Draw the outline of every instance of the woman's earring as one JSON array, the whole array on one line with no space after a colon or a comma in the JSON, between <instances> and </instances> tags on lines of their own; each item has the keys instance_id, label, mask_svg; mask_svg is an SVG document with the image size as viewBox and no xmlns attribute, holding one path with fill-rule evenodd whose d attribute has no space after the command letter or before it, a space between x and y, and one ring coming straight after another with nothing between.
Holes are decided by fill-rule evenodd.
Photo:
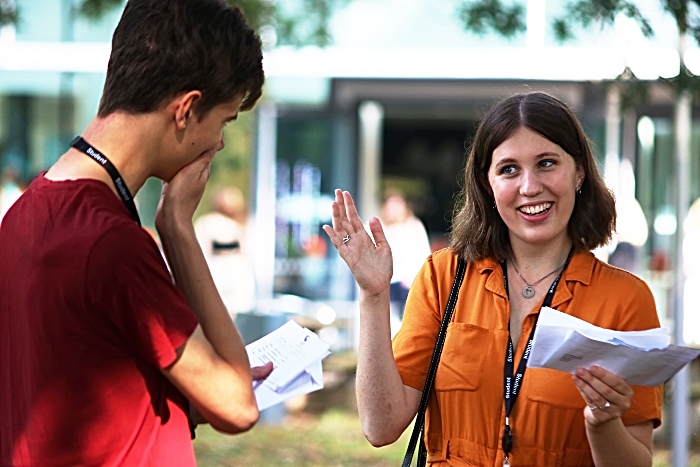
<instances>
[{"instance_id":1,"label":"woman's earring","mask_svg":"<svg viewBox=\"0 0 700 467\"><path fill-rule=\"evenodd\" d=\"M577 196L578 195L581 195L582 189L580 186L576 191Z\"/></svg>"}]
</instances>

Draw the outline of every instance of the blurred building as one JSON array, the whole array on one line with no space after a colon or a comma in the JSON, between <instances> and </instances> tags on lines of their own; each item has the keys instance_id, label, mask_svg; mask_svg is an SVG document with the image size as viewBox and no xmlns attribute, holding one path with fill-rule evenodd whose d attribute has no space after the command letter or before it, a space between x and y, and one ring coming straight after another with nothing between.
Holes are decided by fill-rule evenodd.
<instances>
[{"instance_id":1,"label":"blurred building","mask_svg":"<svg viewBox=\"0 0 700 467\"><path fill-rule=\"evenodd\" d=\"M321 224L329 222L332 191L338 187L353 192L363 219L378 214L382 191L392 185L400 187L427 228L433 248L444 247L464 163L465 144L472 138L479 118L492 103L515 92L542 90L558 96L576 110L596 148L596 154L612 188L618 192L631 189L647 221L648 237L638 251L637 272L649 281L657 297L661 317L665 320L678 221L674 213L674 183L673 93L656 79L677 75L680 61L674 22L660 11L649 10L654 2L642 2L642 12L655 20L656 37L645 40L637 28L621 18L612 29L579 31L578 39L562 46L553 39L550 20L562 14L563 2L556 0L528 0L528 30L511 41L492 35L481 37L464 31L452 3L423 0L352 0L336 12L331 22L335 43L325 49L277 47L272 31L263 31L267 81L264 98L256 109L256 145L253 201L254 257L260 311L275 311L277 295L295 295L332 305L336 318L352 320L356 290L349 272L323 234ZM87 124L97 109L109 52L109 41L120 12L116 10L95 23L73 14L70 0L13 0L22 15L19 24L0 29L0 170L13 165L24 179L47 168ZM619 111L620 96L606 84L628 67L640 82L649 82L649 98L633 110ZM700 109L693 108L690 198L700 198ZM143 223L152 225L159 184L152 184L138 194ZM620 182L619 165L625 159L633 167L634 183ZM687 66L697 75L700 50L692 47L685 56ZM324 308L323 322L329 321L328 308Z\"/></svg>"}]
</instances>

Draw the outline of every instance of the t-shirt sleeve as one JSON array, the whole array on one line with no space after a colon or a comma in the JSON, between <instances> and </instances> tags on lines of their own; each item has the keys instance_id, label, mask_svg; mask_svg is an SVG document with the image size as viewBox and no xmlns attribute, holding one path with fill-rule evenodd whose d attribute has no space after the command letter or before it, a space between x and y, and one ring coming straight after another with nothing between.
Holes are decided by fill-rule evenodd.
<instances>
[{"instance_id":1,"label":"t-shirt sleeve","mask_svg":"<svg viewBox=\"0 0 700 467\"><path fill-rule=\"evenodd\" d=\"M433 262L433 256L429 256L425 262L416 277L409 291L401 327L395 336L392 343L395 361L404 384L422 391L424 386L438 332L441 324L442 314L440 307L440 300Z\"/></svg>"},{"instance_id":2,"label":"t-shirt sleeve","mask_svg":"<svg viewBox=\"0 0 700 467\"><path fill-rule=\"evenodd\" d=\"M617 290L627 290L628 301L624 305L620 313L619 330L628 331L645 330L659 327L660 325L653 295L647 284L643 281L625 272L621 272L631 279L626 286ZM634 393L630 407L621 417L624 425L632 425L651 420L655 428L661 425L662 395L663 385L655 387L641 386L632 386Z\"/></svg>"},{"instance_id":3,"label":"t-shirt sleeve","mask_svg":"<svg viewBox=\"0 0 700 467\"><path fill-rule=\"evenodd\" d=\"M95 243L88 259L86 283L91 307L105 316L127 342L131 350L148 362L160 368L165 368L176 360L176 350L184 344L197 326L198 321L183 295L175 285L159 249L148 233L134 224L112 228Z\"/></svg>"}]
</instances>

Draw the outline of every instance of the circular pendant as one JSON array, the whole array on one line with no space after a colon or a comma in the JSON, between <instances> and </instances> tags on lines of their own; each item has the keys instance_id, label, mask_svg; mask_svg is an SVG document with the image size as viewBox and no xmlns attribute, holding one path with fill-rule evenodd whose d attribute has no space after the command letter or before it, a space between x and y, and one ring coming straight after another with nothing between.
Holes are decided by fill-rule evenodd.
<instances>
[{"instance_id":1,"label":"circular pendant","mask_svg":"<svg viewBox=\"0 0 700 467\"><path fill-rule=\"evenodd\" d=\"M522 295L526 298L528 299L533 297L535 294L535 290L529 285L522 290Z\"/></svg>"}]
</instances>

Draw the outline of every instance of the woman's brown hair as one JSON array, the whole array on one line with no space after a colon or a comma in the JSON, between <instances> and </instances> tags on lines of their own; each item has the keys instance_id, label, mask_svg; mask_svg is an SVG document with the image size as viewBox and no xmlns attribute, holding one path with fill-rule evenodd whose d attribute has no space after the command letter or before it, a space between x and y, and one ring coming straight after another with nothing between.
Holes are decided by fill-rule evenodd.
<instances>
[{"instance_id":1,"label":"woman's brown hair","mask_svg":"<svg viewBox=\"0 0 700 467\"><path fill-rule=\"evenodd\" d=\"M491 163L493 151L521 127L529 129L558 145L573 158L578 167L583 167L585 174L568 226L568 232L576 250L591 250L608 242L615 227L616 214L614 198L606 186L599 172L588 140L579 122L573 113L564 103L552 96L540 91L514 95L499 102L487 112L478 127L468 154L465 170L464 188L452 222L451 235L451 248L468 262L490 257L500 261L508 256L509 236L507 227L496 210L487 175Z\"/></svg>"}]
</instances>

